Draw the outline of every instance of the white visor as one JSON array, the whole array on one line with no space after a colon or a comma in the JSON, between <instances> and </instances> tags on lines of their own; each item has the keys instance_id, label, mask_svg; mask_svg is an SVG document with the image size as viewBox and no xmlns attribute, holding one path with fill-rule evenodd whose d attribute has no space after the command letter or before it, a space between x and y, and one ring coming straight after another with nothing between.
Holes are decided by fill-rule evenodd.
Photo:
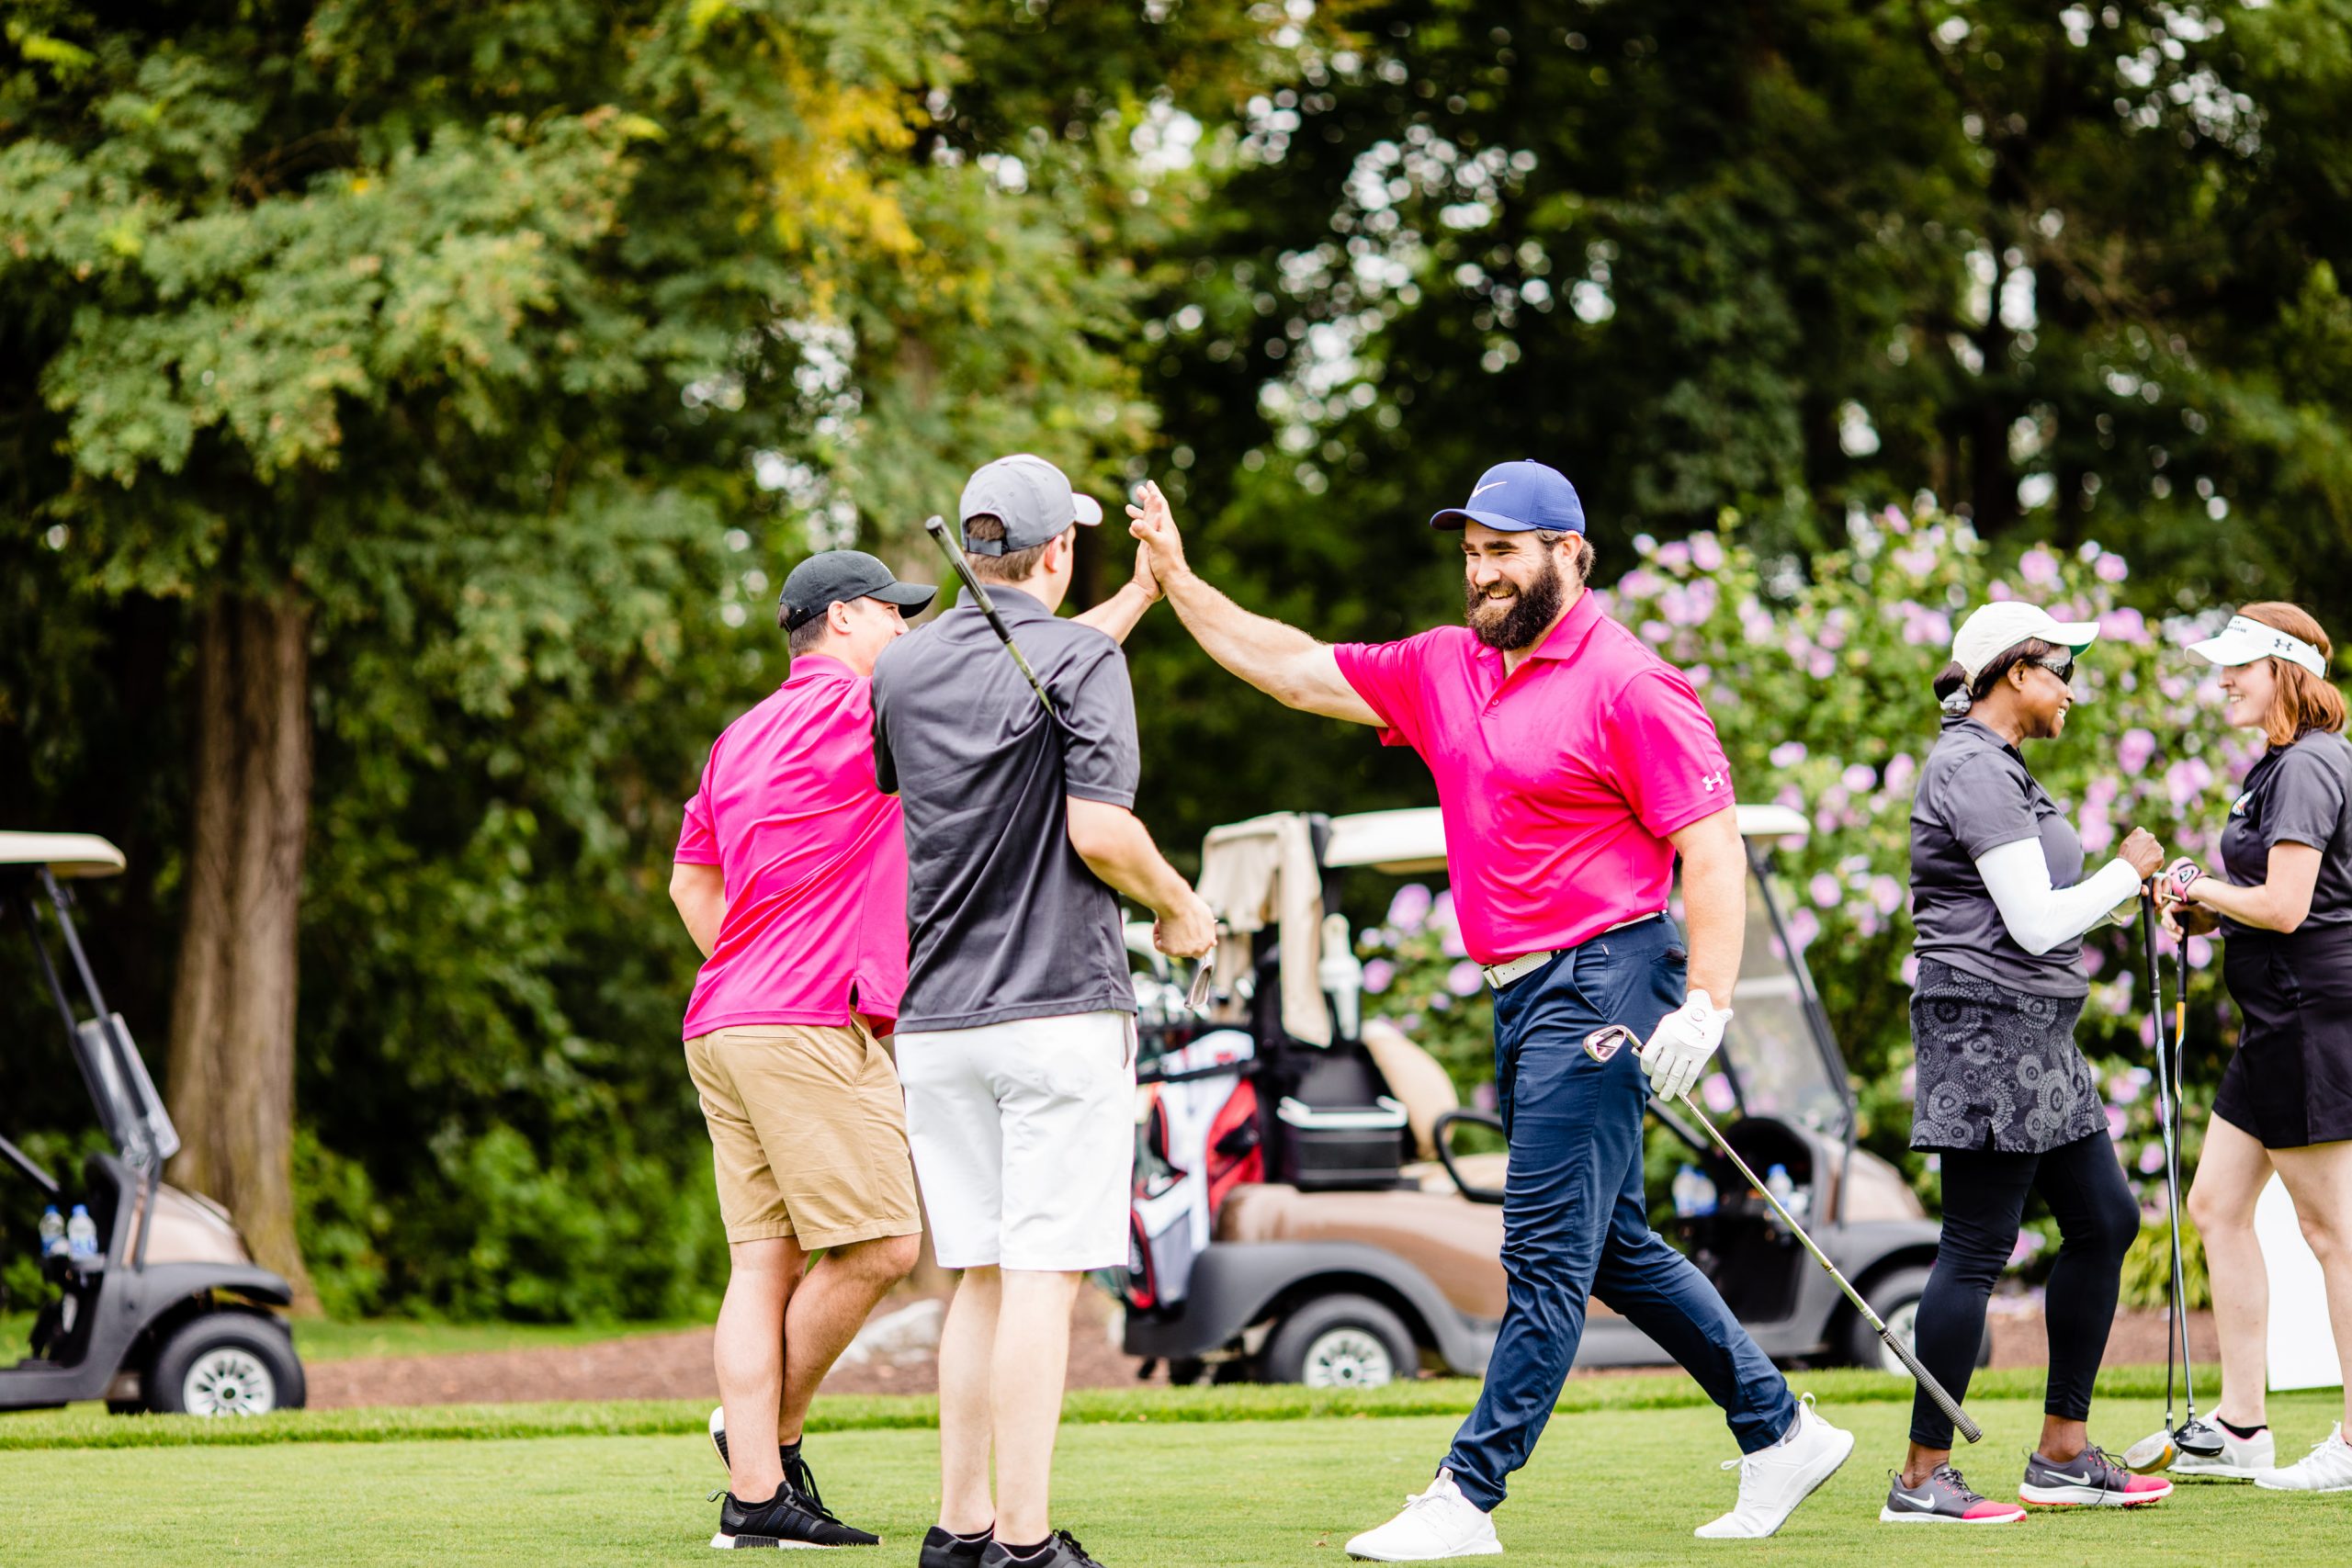
<instances>
[{"instance_id":1,"label":"white visor","mask_svg":"<svg viewBox=\"0 0 2352 1568\"><path fill-rule=\"evenodd\" d=\"M2220 635L2190 645L2190 650L2215 664L2227 667L2242 666L2264 658L2280 658L2324 679L2327 662L2315 647L2283 631L2244 615L2234 615Z\"/></svg>"}]
</instances>

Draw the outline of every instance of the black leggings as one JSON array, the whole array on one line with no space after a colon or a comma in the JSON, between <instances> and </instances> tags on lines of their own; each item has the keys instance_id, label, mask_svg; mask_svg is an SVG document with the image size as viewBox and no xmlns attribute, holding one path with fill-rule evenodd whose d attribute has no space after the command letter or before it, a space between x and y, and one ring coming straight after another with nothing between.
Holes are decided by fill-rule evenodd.
<instances>
[{"instance_id":1,"label":"black leggings","mask_svg":"<svg viewBox=\"0 0 2352 1568\"><path fill-rule=\"evenodd\" d=\"M1957 1400L1964 1400L1984 1330L1986 1303L2014 1247L2030 1190L2038 1190L2061 1227L2062 1241L2044 1296L2049 1369L2045 1411L2063 1419L2085 1420L2117 1304L2122 1259L2140 1230L2140 1213L2108 1134L2100 1132L2038 1155L1962 1149L1941 1151L1943 1219L1939 1255L1917 1312L1917 1354L1926 1367ZM1916 1394L1910 1440L1925 1449L1948 1450L1952 1445L1953 1425L1923 1391Z\"/></svg>"}]
</instances>

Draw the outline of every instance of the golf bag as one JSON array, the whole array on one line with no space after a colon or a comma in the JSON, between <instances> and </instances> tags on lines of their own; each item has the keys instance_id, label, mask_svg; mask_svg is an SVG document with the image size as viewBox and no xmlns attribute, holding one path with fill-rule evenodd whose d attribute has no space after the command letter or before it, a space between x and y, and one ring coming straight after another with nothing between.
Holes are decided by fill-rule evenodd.
<instances>
[{"instance_id":1,"label":"golf bag","mask_svg":"<svg viewBox=\"0 0 2352 1568\"><path fill-rule=\"evenodd\" d=\"M1143 1312L1171 1307L1185 1299L1193 1262L1213 1238L1216 1213L1234 1188L1264 1179L1254 1042L1240 1031L1225 1028L1160 1057L1144 1077L1151 1100L1137 1130L1129 1264L1118 1292L1130 1307Z\"/></svg>"}]
</instances>

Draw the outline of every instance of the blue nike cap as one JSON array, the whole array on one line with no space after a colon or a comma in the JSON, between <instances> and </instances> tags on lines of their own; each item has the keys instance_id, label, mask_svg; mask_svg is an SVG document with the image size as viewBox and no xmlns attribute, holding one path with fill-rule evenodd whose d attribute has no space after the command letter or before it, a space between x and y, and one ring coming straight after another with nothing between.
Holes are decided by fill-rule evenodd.
<instances>
[{"instance_id":1,"label":"blue nike cap","mask_svg":"<svg viewBox=\"0 0 2352 1568\"><path fill-rule=\"evenodd\" d=\"M1575 488L1560 471L1535 460L1518 460L1497 465L1487 469L1463 506L1441 511L1430 517L1431 527L1454 531L1473 521L1500 531L1514 532L1544 530L1583 534L1586 526L1584 512Z\"/></svg>"}]
</instances>

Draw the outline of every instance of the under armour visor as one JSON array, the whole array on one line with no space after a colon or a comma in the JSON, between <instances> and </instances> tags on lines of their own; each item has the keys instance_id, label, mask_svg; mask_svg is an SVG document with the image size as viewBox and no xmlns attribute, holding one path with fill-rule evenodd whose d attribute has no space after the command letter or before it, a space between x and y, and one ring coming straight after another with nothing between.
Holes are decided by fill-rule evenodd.
<instances>
[{"instance_id":1,"label":"under armour visor","mask_svg":"<svg viewBox=\"0 0 2352 1568\"><path fill-rule=\"evenodd\" d=\"M1549 466L1532 460L1518 460L1497 465L1487 469L1463 506L1441 511L1430 517L1431 527L1455 531L1473 522L1505 532L1552 531L1583 534L1587 525L1577 492L1563 474Z\"/></svg>"},{"instance_id":2,"label":"under armour visor","mask_svg":"<svg viewBox=\"0 0 2352 1568\"><path fill-rule=\"evenodd\" d=\"M2244 615L2234 615L2221 634L2190 645L2189 650L2222 667L2243 666L2263 658L2280 658L2324 679L2328 663L2316 647L2273 626Z\"/></svg>"}]
</instances>

